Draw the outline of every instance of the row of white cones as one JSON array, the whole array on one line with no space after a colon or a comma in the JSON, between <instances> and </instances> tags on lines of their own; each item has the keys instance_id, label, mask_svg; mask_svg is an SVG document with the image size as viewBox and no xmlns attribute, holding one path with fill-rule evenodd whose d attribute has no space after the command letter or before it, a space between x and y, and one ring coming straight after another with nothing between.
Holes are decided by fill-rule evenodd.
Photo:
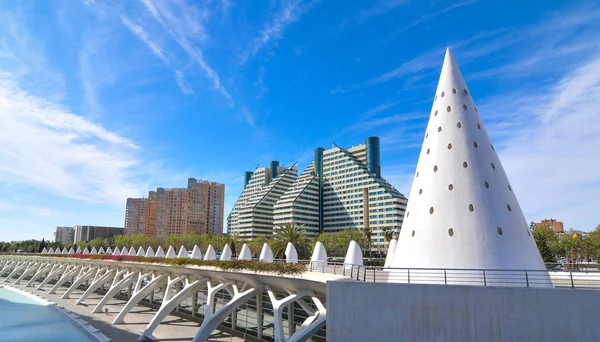
<instances>
[{"instance_id":1,"label":"row of white cones","mask_svg":"<svg viewBox=\"0 0 600 342\"><path fill-rule=\"evenodd\" d=\"M59 248L42 249L41 254L109 254L113 255L149 257L176 258L189 258L201 260L216 260L216 253L212 245L209 245L205 254L202 253L199 247L195 245L190 255L184 246L180 246L178 254L171 245L166 252L159 246L155 252L151 246L146 251L140 246L136 252L134 247L119 249L117 246L113 251L110 247L105 250L102 247L98 250L92 247L91 251L86 247L83 251L78 246L77 250L64 248L61 252ZM363 266L363 254L361 248L355 241L351 241L343 264ZM311 263L327 265L327 252L321 242L316 242L311 259ZM298 263L298 254L296 248L292 243L288 243L284 254L287 263ZM273 262L274 258L273 253L269 245L265 243L258 259L263 262ZM237 260L251 260L252 256L251 252L247 244L243 244ZM385 267L388 267L393 257L397 241L392 239L385 262ZM232 260L232 252L229 245L225 245L219 260Z\"/></svg>"}]
</instances>

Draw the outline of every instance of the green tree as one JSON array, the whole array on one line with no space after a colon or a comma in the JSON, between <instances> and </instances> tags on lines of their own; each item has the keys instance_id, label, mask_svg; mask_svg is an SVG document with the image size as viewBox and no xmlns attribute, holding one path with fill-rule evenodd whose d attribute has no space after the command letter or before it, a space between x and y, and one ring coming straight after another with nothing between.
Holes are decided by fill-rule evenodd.
<instances>
[{"instance_id":1,"label":"green tree","mask_svg":"<svg viewBox=\"0 0 600 342\"><path fill-rule=\"evenodd\" d=\"M371 262L372 262L372 247L371 249L372 243L372 237L373 233L372 230L368 224L366 227L361 228L361 231L363 235L363 237L367 244L367 251L368 251Z\"/></svg>"},{"instance_id":2,"label":"green tree","mask_svg":"<svg viewBox=\"0 0 600 342\"><path fill-rule=\"evenodd\" d=\"M539 251L545 263L552 263L556 262L556 260L554 255L549 247L546 239L546 235L541 234L537 236L536 241Z\"/></svg>"},{"instance_id":3,"label":"green tree","mask_svg":"<svg viewBox=\"0 0 600 342\"><path fill-rule=\"evenodd\" d=\"M363 250L365 250L366 244L364 237L361 231L356 229L346 229L342 231L337 233L322 233L317 237L317 241L321 242L326 250L329 257L336 257L343 258L346 254L350 241L356 241Z\"/></svg>"},{"instance_id":4,"label":"green tree","mask_svg":"<svg viewBox=\"0 0 600 342\"><path fill-rule=\"evenodd\" d=\"M262 250L264 243L268 243L266 236L260 235L258 237L246 242L252 253L252 255L259 255ZM236 243L236 247L241 250L241 244Z\"/></svg>"},{"instance_id":5,"label":"green tree","mask_svg":"<svg viewBox=\"0 0 600 342\"><path fill-rule=\"evenodd\" d=\"M310 257L310 242L303 227L293 223L289 223L284 225L283 225L276 229L272 241L272 250L275 256L280 255L284 253L287 245L290 241L294 245L298 253L298 257L301 259L306 259Z\"/></svg>"}]
</instances>

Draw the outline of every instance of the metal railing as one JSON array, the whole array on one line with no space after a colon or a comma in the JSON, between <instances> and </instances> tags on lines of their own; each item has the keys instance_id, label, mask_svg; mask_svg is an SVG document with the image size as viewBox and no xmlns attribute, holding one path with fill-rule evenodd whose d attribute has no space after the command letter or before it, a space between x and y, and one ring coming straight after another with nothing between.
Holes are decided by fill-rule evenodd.
<instances>
[{"instance_id":1,"label":"metal railing","mask_svg":"<svg viewBox=\"0 0 600 342\"><path fill-rule=\"evenodd\" d=\"M493 286L516 287L554 287L577 288L595 288L600 289L600 271L580 271L576 270L562 271L540 270L508 270L486 269L450 269L428 268L391 268L365 267L361 266L351 270L351 277L359 281L368 282L378 282L430 284L459 285Z\"/></svg>"}]
</instances>

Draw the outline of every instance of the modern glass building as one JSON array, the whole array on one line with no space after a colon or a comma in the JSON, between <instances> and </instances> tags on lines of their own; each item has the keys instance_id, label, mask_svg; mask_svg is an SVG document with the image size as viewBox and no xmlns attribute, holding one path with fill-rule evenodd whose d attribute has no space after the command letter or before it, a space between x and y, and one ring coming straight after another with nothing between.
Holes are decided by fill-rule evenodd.
<instances>
[{"instance_id":1,"label":"modern glass building","mask_svg":"<svg viewBox=\"0 0 600 342\"><path fill-rule=\"evenodd\" d=\"M373 231L373 249L385 248L383 229L387 227L398 233L403 221L407 198L381 177L380 146L379 137L369 137L364 144L347 149L337 146L327 150L320 148L316 148L314 159L299 177L294 166L286 175L285 180L273 185L266 176L273 168L261 168L252 173L246 173L247 184L228 218L228 230L248 238L258 235L269 235L282 224L295 223L304 227L309 235L313 236L323 232L338 232L345 229L360 229L368 225ZM262 210L257 207L252 207L252 203L267 203L270 210ZM267 191L270 187L277 190ZM247 219L253 217L254 221Z\"/></svg>"}]
</instances>

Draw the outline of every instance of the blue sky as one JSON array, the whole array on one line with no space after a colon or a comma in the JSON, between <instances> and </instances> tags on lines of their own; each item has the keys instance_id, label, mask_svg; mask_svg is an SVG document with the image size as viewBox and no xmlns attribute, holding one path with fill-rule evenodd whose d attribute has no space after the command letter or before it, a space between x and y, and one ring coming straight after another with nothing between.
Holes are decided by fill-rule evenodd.
<instances>
[{"instance_id":1,"label":"blue sky","mask_svg":"<svg viewBox=\"0 0 600 342\"><path fill-rule=\"evenodd\" d=\"M600 71L600 4L593 1L357 1L307 0L118 1L86 0L78 1L0 1L0 239L51 238L54 226L82 224L123 225L126 198L142 196L155 187L185 186L188 176L226 183L226 216L242 189L243 172L277 159L287 166L299 161L301 171L310 161L315 146L330 147L332 142L348 147L362 143L367 136L376 135L382 138L382 175L407 196L446 48L451 46L529 222L550 216L563 221L568 228L590 230L600 223Z\"/></svg>"}]
</instances>

